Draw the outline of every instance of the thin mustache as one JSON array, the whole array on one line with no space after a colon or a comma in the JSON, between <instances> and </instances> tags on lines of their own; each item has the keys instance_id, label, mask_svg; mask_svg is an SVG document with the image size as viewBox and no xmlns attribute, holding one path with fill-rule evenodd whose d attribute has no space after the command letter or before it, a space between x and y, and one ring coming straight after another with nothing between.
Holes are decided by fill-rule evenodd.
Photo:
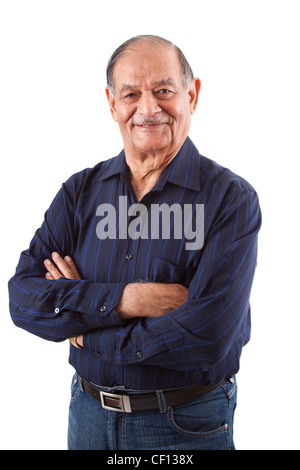
<instances>
[{"instance_id":1,"label":"thin mustache","mask_svg":"<svg viewBox=\"0 0 300 470\"><path fill-rule=\"evenodd\" d=\"M163 119L153 118L149 118L145 120L138 120L133 122L133 125L140 126L144 125L159 124L168 124L169 122L169 120Z\"/></svg>"}]
</instances>

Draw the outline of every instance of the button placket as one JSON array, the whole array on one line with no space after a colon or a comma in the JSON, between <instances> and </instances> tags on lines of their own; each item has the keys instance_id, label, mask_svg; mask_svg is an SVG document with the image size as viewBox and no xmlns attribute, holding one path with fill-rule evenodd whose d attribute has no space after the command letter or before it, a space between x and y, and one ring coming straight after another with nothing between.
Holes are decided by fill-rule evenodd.
<instances>
[{"instance_id":1,"label":"button placket","mask_svg":"<svg viewBox=\"0 0 300 470\"><path fill-rule=\"evenodd\" d=\"M136 266L138 262L138 256L139 248L141 240L140 238L137 239L129 241L128 242L125 253L124 260L124 276L125 278L128 282L133 281L136 279Z\"/></svg>"}]
</instances>

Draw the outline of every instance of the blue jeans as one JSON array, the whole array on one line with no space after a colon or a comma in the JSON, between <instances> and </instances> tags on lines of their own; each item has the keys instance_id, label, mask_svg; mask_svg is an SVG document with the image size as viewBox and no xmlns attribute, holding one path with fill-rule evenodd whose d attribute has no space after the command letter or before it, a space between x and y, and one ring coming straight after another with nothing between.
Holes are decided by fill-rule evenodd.
<instances>
[{"instance_id":1,"label":"blue jeans","mask_svg":"<svg viewBox=\"0 0 300 470\"><path fill-rule=\"evenodd\" d=\"M210 450L235 450L233 439L233 419L236 402L237 387L235 378L225 381L223 385L208 394L188 403L168 408L164 407L164 400L159 400L161 404L160 410L126 413L103 409L101 404L83 390L77 374L72 379L71 398L69 413L68 446L69 450Z\"/></svg>"}]
</instances>

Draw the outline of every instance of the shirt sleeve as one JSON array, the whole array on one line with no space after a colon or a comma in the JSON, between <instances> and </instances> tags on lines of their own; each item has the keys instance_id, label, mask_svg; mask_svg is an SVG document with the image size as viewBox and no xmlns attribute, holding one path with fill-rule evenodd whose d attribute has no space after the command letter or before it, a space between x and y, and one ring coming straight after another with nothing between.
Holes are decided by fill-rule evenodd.
<instances>
[{"instance_id":1,"label":"shirt sleeve","mask_svg":"<svg viewBox=\"0 0 300 470\"><path fill-rule=\"evenodd\" d=\"M83 334L96 328L119 325L123 323L114 309L118 304L125 284L107 284L91 282L87 280L70 280L63 278L53 281L45 279L46 270L43 263L45 259L50 258L53 251L57 251L63 256L68 255L72 256L75 246L73 214L74 209L65 183L47 211L41 228L36 232L28 250L22 252L15 274L9 282L10 311L13 322L19 327L48 340L61 341L76 335Z\"/></svg>"},{"instance_id":2,"label":"shirt sleeve","mask_svg":"<svg viewBox=\"0 0 300 470\"><path fill-rule=\"evenodd\" d=\"M84 336L84 346L110 363L119 364L139 364L157 366L181 371L194 370L206 371L227 358L239 357L243 345L249 340L250 328L250 310L249 299L257 261L257 238L261 223L261 214L257 195L252 189L234 195L223 202L222 207L207 235L199 264L189 287L188 300L179 308L163 317L155 318L141 318L126 325L94 331Z\"/></svg>"}]
</instances>

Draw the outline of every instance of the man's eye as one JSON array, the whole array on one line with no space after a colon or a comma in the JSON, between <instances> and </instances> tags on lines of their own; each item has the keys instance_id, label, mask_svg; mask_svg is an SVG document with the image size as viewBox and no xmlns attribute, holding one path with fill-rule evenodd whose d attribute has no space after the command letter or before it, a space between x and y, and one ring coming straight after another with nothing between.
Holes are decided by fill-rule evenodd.
<instances>
[{"instance_id":1,"label":"man's eye","mask_svg":"<svg viewBox=\"0 0 300 470\"><path fill-rule=\"evenodd\" d=\"M160 89L159 91L158 89L157 95L161 97L161 98L165 98L166 99L172 96L174 92L172 90L166 89Z\"/></svg>"},{"instance_id":2,"label":"man's eye","mask_svg":"<svg viewBox=\"0 0 300 470\"><path fill-rule=\"evenodd\" d=\"M125 98L130 99L132 99L136 97L136 93L130 93L126 95Z\"/></svg>"}]
</instances>

